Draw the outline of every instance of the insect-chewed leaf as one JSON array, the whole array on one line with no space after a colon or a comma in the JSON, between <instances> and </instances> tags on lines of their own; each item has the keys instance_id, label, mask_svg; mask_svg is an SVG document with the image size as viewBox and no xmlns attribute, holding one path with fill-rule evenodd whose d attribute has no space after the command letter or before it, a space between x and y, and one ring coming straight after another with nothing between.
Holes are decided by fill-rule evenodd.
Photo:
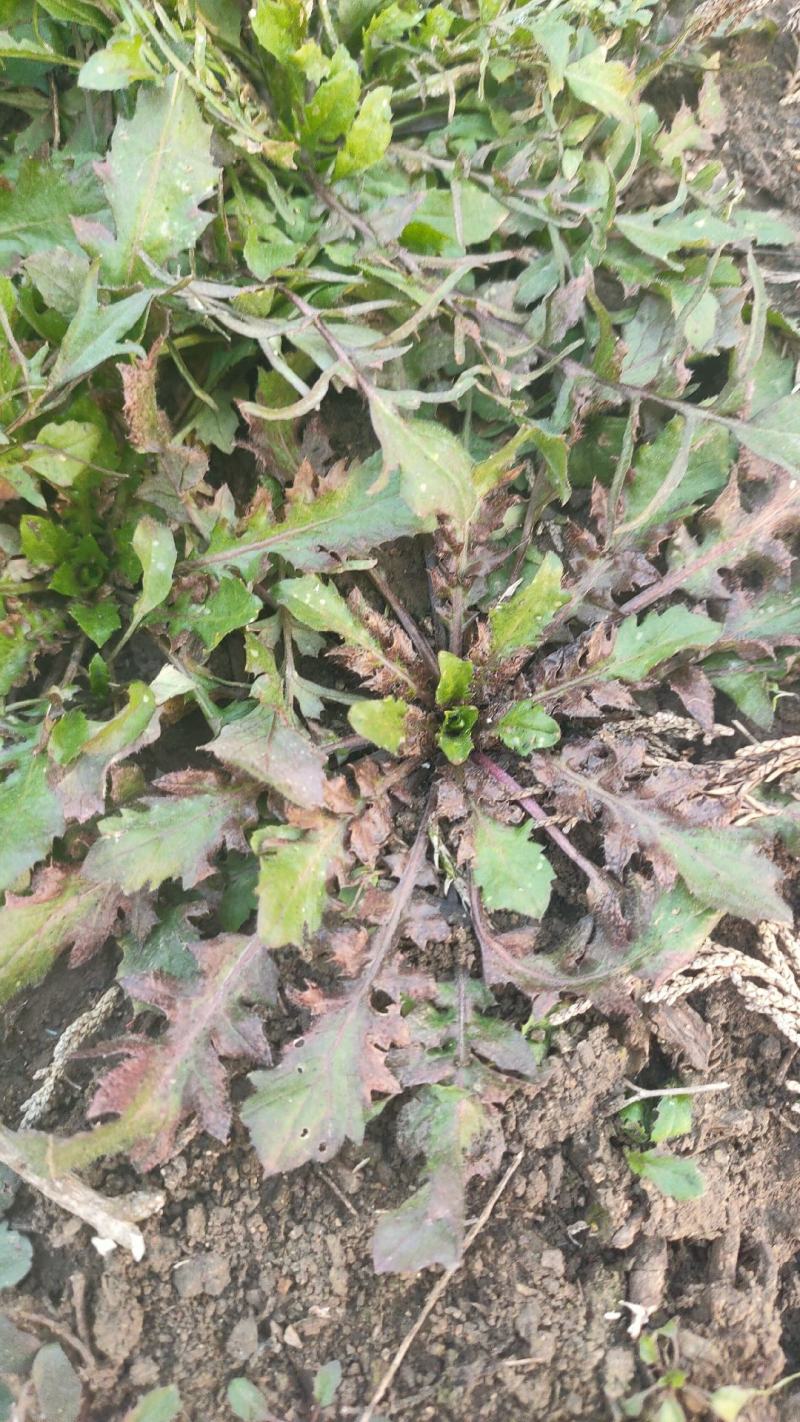
<instances>
[{"instance_id":1,"label":"insect-chewed leaf","mask_svg":"<svg viewBox=\"0 0 800 1422\"><path fill-rule=\"evenodd\" d=\"M436 691L436 704L441 707L466 702L474 674L474 668L469 660L460 658L446 651L438 651L439 679Z\"/></svg>"},{"instance_id":2,"label":"insect-chewed leaf","mask_svg":"<svg viewBox=\"0 0 800 1422\"><path fill-rule=\"evenodd\" d=\"M109 936L117 916L121 897L115 886L88 883L76 873L49 868L40 877L32 893L24 896L7 895L5 904L0 910L0 1003L5 1002L23 987L39 982L46 974L59 954L71 945L73 962L85 961Z\"/></svg>"},{"instance_id":3,"label":"insect-chewed leaf","mask_svg":"<svg viewBox=\"0 0 800 1422\"><path fill-rule=\"evenodd\" d=\"M466 1184L471 1177L496 1167L502 1150L502 1140L489 1107L470 1091L459 1086L429 1086L403 1109L399 1126L399 1144L408 1156L424 1153L426 1182L398 1209L387 1212L380 1219L373 1238L373 1258L377 1272L414 1271L439 1264L449 1268L459 1262L463 1246Z\"/></svg>"},{"instance_id":4,"label":"insect-chewed leaf","mask_svg":"<svg viewBox=\"0 0 800 1422\"><path fill-rule=\"evenodd\" d=\"M335 633L347 643L358 647L381 657L381 646L350 607L336 587L311 574L299 578L283 580L272 589L272 595L276 602L287 609L298 622L315 630Z\"/></svg>"},{"instance_id":5,"label":"insect-chewed leaf","mask_svg":"<svg viewBox=\"0 0 800 1422\"><path fill-rule=\"evenodd\" d=\"M47 780L48 761L46 756L31 753L19 768L0 785L0 892L9 888L19 876L47 854L54 838L63 832L65 822L61 802Z\"/></svg>"},{"instance_id":6,"label":"insect-chewed leaf","mask_svg":"<svg viewBox=\"0 0 800 1422\"><path fill-rule=\"evenodd\" d=\"M304 832L281 826L269 827L258 832L253 838L253 849L262 856L257 887L258 909L258 931L264 943L273 948L289 945L302 946L307 933L315 933L320 927L327 897L327 885L341 859L345 822L332 816L320 815L316 826Z\"/></svg>"},{"instance_id":7,"label":"insect-chewed leaf","mask_svg":"<svg viewBox=\"0 0 800 1422\"><path fill-rule=\"evenodd\" d=\"M543 916L549 903L554 872L541 847L530 839L532 827L529 821L517 826L506 825L477 812L473 817L474 833L474 878L480 888L485 906L489 909L506 909L538 919Z\"/></svg>"},{"instance_id":8,"label":"insect-chewed leaf","mask_svg":"<svg viewBox=\"0 0 800 1422\"><path fill-rule=\"evenodd\" d=\"M55 786L66 818L82 822L103 810L107 775L112 765L157 737L158 731L155 696L149 686L133 681L128 688L128 704L112 719L105 723L90 723L92 734L83 744L79 755Z\"/></svg>"},{"instance_id":9,"label":"insect-chewed leaf","mask_svg":"<svg viewBox=\"0 0 800 1422\"><path fill-rule=\"evenodd\" d=\"M635 616L625 618L619 627L610 657L602 668L602 679L611 678L632 683L643 680L656 665L687 649L709 647L722 636L722 625L703 614L692 612L682 606L673 606L662 613L650 612L639 625Z\"/></svg>"},{"instance_id":10,"label":"insect-chewed leaf","mask_svg":"<svg viewBox=\"0 0 800 1422\"><path fill-rule=\"evenodd\" d=\"M199 562L206 564L223 564L237 567L245 577L255 576L267 555L280 556L297 568L310 571L326 570L331 564L331 554L340 557L368 553L383 543L420 532L426 527L409 507L402 495L399 474L390 475L387 481L378 480L378 461L369 460L350 471L346 478L334 487L323 489L312 501L295 500L287 510L284 521L250 529L250 533L237 541L221 531L212 536L208 552Z\"/></svg>"},{"instance_id":11,"label":"insect-chewed leaf","mask_svg":"<svg viewBox=\"0 0 800 1422\"><path fill-rule=\"evenodd\" d=\"M491 628L491 650L495 658L507 657L520 648L536 646L544 629L561 606L570 599L561 590L563 568L559 559L552 553L547 553L533 578L510 597L490 610L489 616Z\"/></svg>"},{"instance_id":12,"label":"insect-chewed leaf","mask_svg":"<svg viewBox=\"0 0 800 1422\"><path fill-rule=\"evenodd\" d=\"M143 254L160 265L191 248L210 220L210 214L200 210L198 204L214 192L218 171L210 157L211 128L202 121L196 99L177 74L159 89L140 87L133 118L118 118L108 156L100 170L117 235L101 245L105 275L111 284L129 284L139 272Z\"/></svg>"},{"instance_id":13,"label":"insect-chewed leaf","mask_svg":"<svg viewBox=\"0 0 800 1422\"><path fill-rule=\"evenodd\" d=\"M116 883L129 895L147 886L154 890L168 878L180 879L188 890L214 871L208 858L225 838L233 848L242 844L240 823L247 810L242 792L218 790L184 797L147 798L141 808L125 808L119 815L99 821L100 838L92 845L84 862L83 873L90 882Z\"/></svg>"},{"instance_id":14,"label":"insect-chewed leaf","mask_svg":"<svg viewBox=\"0 0 800 1422\"><path fill-rule=\"evenodd\" d=\"M773 477L764 481L767 492L759 503L750 495L747 508L739 492L739 481L735 472L714 503L699 519L701 536L694 538L684 525L677 530L669 551L670 581L689 589L695 597L713 596L730 597L729 589L720 576L720 568L733 568L747 561L759 564L770 582L776 573L781 581L790 568L791 560L788 549L778 535L800 521L800 481L774 469Z\"/></svg>"},{"instance_id":15,"label":"insect-chewed leaf","mask_svg":"<svg viewBox=\"0 0 800 1422\"><path fill-rule=\"evenodd\" d=\"M554 789L557 797L564 789L569 797L577 787L591 803L599 804L612 825L622 826L627 834L635 836L643 850L650 855L657 872L668 879L670 870L679 873L690 893L701 905L756 922L765 918L791 923L791 912L777 891L782 871L761 851L763 839L743 828L727 826L722 833L712 828L685 826L649 804L645 798L632 794L615 792L585 773L577 772L562 761L536 755L535 766L544 781Z\"/></svg>"},{"instance_id":16,"label":"insect-chewed leaf","mask_svg":"<svg viewBox=\"0 0 800 1422\"><path fill-rule=\"evenodd\" d=\"M374 1012L361 994L340 1003L330 1001L310 1031L287 1051L279 1066L270 1071L252 1074L254 1093L244 1104L241 1114L266 1173L271 1174L293 1169L310 1161L330 1160L347 1139L358 1145L363 1139L366 1119L373 1093L395 1095L401 1086L385 1065L383 1049L406 1036L405 1024L396 1009L382 1014Z\"/></svg>"},{"instance_id":17,"label":"insect-chewed leaf","mask_svg":"<svg viewBox=\"0 0 800 1422\"><path fill-rule=\"evenodd\" d=\"M371 419L383 451L384 468L387 473L400 469L403 494L409 506L420 519L429 520L439 514L449 517L463 536L475 510L477 499L472 483L472 460L463 445L447 429L433 421L404 419L395 408L376 394L370 400Z\"/></svg>"},{"instance_id":18,"label":"insect-chewed leaf","mask_svg":"<svg viewBox=\"0 0 800 1422\"><path fill-rule=\"evenodd\" d=\"M508 748L520 755L527 755L533 751L550 747L556 744L560 738L561 732L558 723L530 698L514 703L496 723L495 729L498 736Z\"/></svg>"},{"instance_id":19,"label":"insect-chewed leaf","mask_svg":"<svg viewBox=\"0 0 800 1422\"><path fill-rule=\"evenodd\" d=\"M395 754L399 752L406 734L406 719L409 708L408 704L397 698L389 696L375 701L367 700L359 701L349 708L348 719L355 732L371 741L380 748Z\"/></svg>"},{"instance_id":20,"label":"insect-chewed leaf","mask_svg":"<svg viewBox=\"0 0 800 1422\"><path fill-rule=\"evenodd\" d=\"M200 969L197 977L180 981L155 975L126 978L123 984L134 999L152 1005L168 1017L168 1027L161 1039L126 1037L117 1046L126 1059L101 1082L88 1111L90 1119L113 1113L118 1119L53 1144L54 1169L67 1169L100 1156L126 1150L141 1169L149 1169L171 1157L179 1125L195 1113L202 1127L217 1139L227 1140L231 1119L226 1078L220 1058L243 1058L262 1062L270 1059L261 1020L248 1004L276 1002L278 978L272 961L260 938L226 934L194 945L193 950Z\"/></svg>"},{"instance_id":21,"label":"insect-chewed leaf","mask_svg":"<svg viewBox=\"0 0 800 1422\"><path fill-rule=\"evenodd\" d=\"M281 713L268 706L259 706L246 716L227 724L216 739L204 747L224 764L240 771L260 782L271 786L291 802L307 809L314 809L323 805L325 778L323 769L325 761L324 753L287 721Z\"/></svg>"}]
</instances>

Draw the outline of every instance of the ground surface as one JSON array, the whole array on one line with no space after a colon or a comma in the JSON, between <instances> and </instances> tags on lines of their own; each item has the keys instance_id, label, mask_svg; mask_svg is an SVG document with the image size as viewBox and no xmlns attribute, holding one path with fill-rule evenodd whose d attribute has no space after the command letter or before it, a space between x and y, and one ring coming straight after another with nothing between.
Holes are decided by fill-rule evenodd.
<instances>
[{"instance_id":1,"label":"ground surface","mask_svg":"<svg viewBox=\"0 0 800 1422\"><path fill-rule=\"evenodd\" d=\"M508 1105L509 1157L524 1151L521 1164L431 1318L420 1332L378 1413L414 1422L615 1419L622 1400L644 1384L623 1301L652 1310L654 1323L680 1317L682 1360L698 1388L737 1382L763 1386L800 1367L800 1124L782 1079L788 1064L786 1043L724 988L693 1001L710 1030L702 1079L729 1082L729 1090L697 1101L691 1149L709 1184L703 1200L676 1205L636 1182L625 1162L615 1113L625 1094L624 1079L665 1061L643 1023L608 1025L595 1015L576 1019L556 1033L547 1079L534 1091L520 1090ZM96 1361L81 1372L93 1391L85 1422L118 1422L141 1394L157 1384L176 1383L192 1422L216 1422L231 1415L224 1401L228 1378L244 1373L261 1387L276 1418L302 1422L314 1416L309 1383L320 1364L338 1358L344 1376L331 1417L359 1416L436 1280L375 1277L368 1249L375 1213L407 1195L412 1179L378 1122L363 1150L348 1152L324 1171L309 1168L284 1181L263 1183L256 1160L240 1140L222 1150L197 1137L159 1176L169 1198L163 1213L145 1226L148 1253L138 1265L118 1251L102 1260L91 1246L87 1229L25 1189L18 1196L12 1220L34 1239L35 1268L14 1297L28 1327L47 1339L47 1320L77 1336ZM720 143L755 200L800 211L800 106L779 105L794 63L794 40L739 39L720 56L729 123ZM111 959L99 958L76 979L59 968L32 1009L18 1002L0 1052L1 1118L13 1123L32 1068L48 1064L55 1039L112 981ZM79 1062L44 1124L70 1125L90 1066ZM746 1422L800 1419L800 1390L751 1406ZM111 1194L134 1187L133 1172L118 1167L96 1171L93 1182ZM792 253L782 252L772 295L792 308ZM491 1194L492 1181L471 1188L474 1217Z\"/></svg>"}]
</instances>

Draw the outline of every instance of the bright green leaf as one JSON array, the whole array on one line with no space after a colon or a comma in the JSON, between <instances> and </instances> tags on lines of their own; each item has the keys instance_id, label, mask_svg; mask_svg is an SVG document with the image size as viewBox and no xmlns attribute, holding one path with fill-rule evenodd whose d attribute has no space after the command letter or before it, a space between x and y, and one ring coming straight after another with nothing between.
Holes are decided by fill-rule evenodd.
<instances>
[{"instance_id":1,"label":"bright green leaf","mask_svg":"<svg viewBox=\"0 0 800 1422\"><path fill-rule=\"evenodd\" d=\"M46 755L39 754L30 756L20 769L8 776L0 787L0 891L8 889L19 877L47 854L54 838L63 833L65 823L60 801L47 780L48 763Z\"/></svg>"},{"instance_id":2,"label":"bright green leaf","mask_svg":"<svg viewBox=\"0 0 800 1422\"><path fill-rule=\"evenodd\" d=\"M620 624L610 658L603 666L603 679L614 678L633 683L642 681L654 667L685 650L710 646L722 636L722 625L702 614L693 612L680 605L676 605L661 613L650 611L639 625L635 616L628 617Z\"/></svg>"},{"instance_id":3,"label":"bright green leaf","mask_svg":"<svg viewBox=\"0 0 800 1422\"><path fill-rule=\"evenodd\" d=\"M474 667L468 660L460 658L447 651L443 650L438 652L439 680L436 691L436 704L440 706L448 706L466 701L474 674Z\"/></svg>"},{"instance_id":4,"label":"bright green leaf","mask_svg":"<svg viewBox=\"0 0 800 1422\"><path fill-rule=\"evenodd\" d=\"M54 725L48 742L48 753L58 765L66 765L76 758L91 734L91 727L83 710L75 708L65 712Z\"/></svg>"},{"instance_id":5,"label":"bright green leaf","mask_svg":"<svg viewBox=\"0 0 800 1422\"><path fill-rule=\"evenodd\" d=\"M109 639L122 625L117 606L112 601L104 601L95 605L72 603L69 609L70 615L98 649L103 647Z\"/></svg>"},{"instance_id":6,"label":"bright green leaf","mask_svg":"<svg viewBox=\"0 0 800 1422\"><path fill-rule=\"evenodd\" d=\"M557 15L544 15L531 23L531 30L537 43L544 50L548 63L548 85L552 98L563 89L565 74L573 36L572 28L567 20Z\"/></svg>"},{"instance_id":7,"label":"bright green leaf","mask_svg":"<svg viewBox=\"0 0 800 1422\"><path fill-rule=\"evenodd\" d=\"M437 736L437 744L451 763L458 765L466 761L473 750L472 731L478 719L479 714L476 708L471 706L457 706L445 711L441 728Z\"/></svg>"},{"instance_id":8,"label":"bright green leaf","mask_svg":"<svg viewBox=\"0 0 800 1422\"><path fill-rule=\"evenodd\" d=\"M103 92L116 91L127 88L134 82L152 80L158 77L143 53L144 40L140 34L127 34L120 30L103 49L95 51L83 65L78 76L78 85L83 89Z\"/></svg>"},{"instance_id":9,"label":"bright green leaf","mask_svg":"<svg viewBox=\"0 0 800 1422\"><path fill-rule=\"evenodd\" d=\"M499 229L508 216L508 210L490 193L473 182L459 180L457 191L458 216L453 188L429 188L400 236L403 244L412 250L451 256L456 256L466 248L485 242Z\"/></svg>"},{"instance_id":10,"label":"bright green leaf","mask_svg":"<svg viewBox=\"0 0 800 1422\"><path fill-rule=\"evenodd\" d=\"M253 30L260 45L271 55L283 64L288 62L302 43L306 29L306 13L300 0L257 0L252 22Z\"/></svg>"},{"instance_id":11,"label":"bright green leaf","mask_svg":"<svg viewBox=\"0 0 800 1422\"><path fill-rule=\"evenodd\" d=\"M108 359L132 353L142 355L141 346L122 339L142 317L154 295L153 290L146 289L134 293L118 301L101 306L98 302L98 270L96 262L87 274L76 312L62 341L48 381L48 390L53 391L84 376Z\"/></svg>"},{"instance_id":12,"label":"bright green leaf","mask_svg":"<svg viewBox=\"0 0 800 1422\"><path fill-rule=\"evenodd\" d=\"M177 1386L172 1385L154 1389L142 1397L134 1409L126 1417L125 1422L174 1422L183 1409Z\"/></svg>"},{"instance_id":13,"label":"bright green leaf","mask_svg":"<svg viewBox=\"0 0 800 1422\"><path fill-rule=\"evenodd\" d=\"M158 729L155 698L148 685L134 681L127 686L127 704L108 722L90 722L91 734L82 746L80 754L57 783L57 791L67 817L82 822L103 810L107 775L111 766L154 737Z\"/></svg>"},{"instance_id":14,"label":"bright green leaf","mask_svg":"<svg viewBox=\"0 0 800 1422\"><path fill-rule=\"evenodd\" d=\"M705 1193L705 1181L693 1160L666 1155L661 1155L654 1151L641 1152L626 1150L625 1154L629 1165L634 1173L652 1182L663 1194L680 1201L698 1198Z\"/></svg>"},{"instance_id":15,"label":"bright green leaf","mask_svg":"<svg viewBox=\"0 0 800 1422\"><path fill-rule=\"evenodd\" d=\"M273 522L251 530L242 539L225 541L225 547L213 540L204 563L227 564L238 567L245 577L255 576L268 555L281 556L298 569L322 571L330 568L331 553L340 557L371 553L381 543L415 534L432 525L420 521L402 497L400 478L396 475L378 481L378 462L371 460L354 468L338 486L322 493L312 501L294 501L281 524ZM243 407L250 414L259 409L256 404Z\"/></svg>"},{"instance_id":16,"label":"bright green leaf","mask_svg":"<svg viewBox=\"0 0 800 1422\"><path fill-rule=\"evenodd\" d=\"M263 608L261 599L249 590L239 578L228 576L222 578L218 586L198 605L189 595L175 604L175 608L170 617L170 628L174 631L186 629L197 633L209 651L213 651L226 636L254 621L261 615Z\"/></svg>"},{"instance_id":17,"label":"bright green leaf","mask_svg":"<svg viewBox=\"0 0 800 1422\"><path fill-rule=\"evenodd\" d=\"M451 519L459 530L465 530L475 509L476 496L472 483L472 461L460 441L443 426L429 420L406 420L382 397L374 395L370 402L371 419L382 448L385 475L400 469L403 494L409 506L418 517L427 521L441 513Z\"/></svg>"},{"instance_id":18,"label":"bright green leaf","mask_svg":"<svg viewBox=\"0 0 800 1422\"><path fill-rule=\"evenodd\" d=\"M361 81L357 64L344 46L339 46L334 53L329 73L308 102L303 106L301 130L305 142L313 147L321 143L332 143L347 133L353 123L361 91Z\"/></svg>"},{"instance_id":19,"label":"bright green leaf","mask_svg":"<svg viewBox=\"0 0 800 1422\"><path fill-rule=\"evenodd\" d=\"M377 640L350 608L348 604L332 583L326 583L316 576L309 574L302 577L280 581L272 590L272 596L279 605L285 607L297 621L317 631L334 633L347 643L367 651L380 659L382 650Z\"/></svg>"},{"instance_id":20,"label":"bright green leaf","mask_svg":"<svg viewBox=\"0 0 800 1422\"><path fill-rule=\"evenodd\" d=\"M496 733L506 746L519 755L529 755L532 751L548 748L556 744L560 738L561 732L558 723L531 699L524 699L512 705L497 722L495 728Z\"/></svg>"},{"instance_id":21,"label":"bright green leaf","mask_svg":"<svg viewBox=\"0 0 800 1422\"><path fill-rule=\"evenodd\" d=\"M568 86L577 99L607 116L627 124L633 124L633 112L631 102L635 79L633 73L620 61L608 61L602 46L591 51L582 58L565 65L564 76Z\"/></svg>"},{"instance_id":22,"label":"bright green leaf","mask_svg":"<svg viewBox=\"0 0 800 1422\"><path fill-rule=\"evenodd\" d=\"M473 818L474 832L474 878L481 891L484 904L491 910L505 909L538 919L543 916L549 903L554 872L540 846L530 838L532 827L528 820L517 826L505 825L485 815L476 813Z\"/></svg>"},{"instance_id":23,"label":"bright green leaf","mask_svg":"<svg viewBox=\"0 0 800 1422\"><path fill-rule=\"evenodd\" d=\"M732 422L733 431L737 439L750 450L795 475L800 474L800 396L788 395L763 408L751 420Z\"/></svg>"},{"instance_id":24,"label":"bright green leaf","mask_svg":"<svg viewBox=\"0 0 800 1422\"><path fill-rule=\"evenodd\" d=\"M227 1390L227 1401L235 1417L245 1422L267 1422L268 1414L268 1405L259 1389L245 1377L236 1377L229 1382Z\"/></svg>"},{"instance_id":25,"label":"bright green leaf","mask_svg":"<svg viewBox=\"0 0 800 1422\"><path fill-rule=\"evenodd\" d=\"M687 1422L686 1414L683 1407L678 1398L668 1392L659 1403L653 1416L653 1422ZM686 1379L686 1374L679 1374L676 1385L681 1386ZM665 1385L669 1386L669 1374L664 1374Z\"/></svg>"},{"instance_id":26,"label":"bright green leaf","mask_svg":"<svg viewBox=\"0 0 800 1422\"><path fill-rule=\"evenodd\" d=\"M48 482L60 488L69 488L84 471L88 462L92 460L100 442L100 432L94 424L70 420L60 423L51 423L44 426L37 435L33 450L27 459L28 467Z\"/></svg>"},{"instance_id":27,"label":"bright green leaf","mask_svg":"<svg viewBox=\"0 0 800 1422\"><path fill-rule=\"evenodd\" d=\"M318 828L302 833L289 827L268 827L258 832L253 841L253 848L261 857L257 890L258 904L258 934L267 947L277 948L289 945L302 946L308 934L313 934L320 928L327 897L328 884L339 862L342 852L344 822L331 816L320 816Z\"/></svg>"},{"instance_id":28,"label":"bright green leaf","mask_svg":"<svg viewBox=\"0 0 800 1422\"><path fill-rule=\"evenodd\" d=\"M561 589L563 567L556 555L548 551L533 578L489 611L492 653L497 658L504 658L523 647L535 647L541 639L541 634L557 611L569 598Z\"/></svg>"},{"instance_id":29,"label":"bright green leaf","mask_svg":"<svg viewBox=\"0 0 800 1422\"><path fill-rule=\"evenodd\" d=\"M139 520L132 538L132 546L142 566L142 590L133 607L130 629L136 627L143 618L161 604L167 598L172 586L172 577L177 556L174 540L169 528L159 523L148 514Z\"/></svg>"},{"instance_id":30,"label":"bright green leaf","mask_svg":"<svg viewBox=\"0 0 800 1422\"><path fill-rule=\"evenodd\" d=\"M650 1132L651 1141L657 1145L669 1140L678 1138L689 1133L692 1127L693 1101L691 1095L671 1095L662 1097L658 1102Z\"/></svg>"},{"instance_id":31,"label":"bright green leaf","mask_svg":"<svg viewBox=\"0 0 800 1422\"><path fill-rule=\"evenodd\" d=\"M141 808L124 808L119 815L98 821L100 836L90 848L83 865L83 873L89 882L118 884L128 895L147 887L155 891L167 878L180 879L187 890L213 872L209 859L226 835L238 842L237 830L244 808L243 796L235 791L214 790L207 793L156 797L145 800Z\"/></svg>"},{"instance_id":32,"label":"bright green leaf","mask_svg":"<svg viewBox=\"0 0 800 1422\"><path fill-rule=\"evenodd\" d=\"M735 1385L726 1385L715 1390L708 1398L708 1405L712 1413L724 1422L736 1422L742 1412L751 1402L762 1394L756 1389L740 1387Z\"/></svg>"},{"instance_id":33,"label":"bright green leaf","mask_svg":"<svg viewBox=\"0 0 800 1422\"><path fill-rule=\"evenodd\" d=\"M21 163L17 180L0 188L0 257L5 270L15 258L60 246L73 251L79 249L71 219L97 214L103 205L97 180L89 163L83 163L73 172L51 157L49 161L28 157Z\"/></svg>"},{"instance_id":34,"label":"bright green leaf","mask_svg":"<svg viewBox=\"0 0 800 1422\"><path fill-rule=\"evenodd\" d=\"M406 719L409 708L406 702L393 697L387 697L380 700L364 700L356 703L348 709L348 719L354 731L390 753L398 754L405 738L406 730Z\"/></svg>"},{"instance_id":35,"label":"bright green leaf","mask_svg":"<svg viewBox=\"0 0 800 1422\"><path fill-rule=\"evenodd\" d=\"M358 113L346 135L345 144L337 155L333 174L334 180L362 172L379 162L386 152L392 136L391 111L391 87L380 86L367 93Z\"/></svg>"},{"instance_id":36,"label":"bright green leaf","mask_svg":"<svg viewBox=\"0 0 800 1422\"><path fill-rule=\"evenodd\" d=\"M102 255L104 273L111 284L129 285L137 274L146 275L142 254L161 265L193 247L211 217L198 206L215 191L218 172L210 157L211 128L203 121L192 91L177 74L158 88L140 87L133 118L119 117L101 174L115 226L115 237L96 241L95 250Z\"/></svg>"}]
</instances>

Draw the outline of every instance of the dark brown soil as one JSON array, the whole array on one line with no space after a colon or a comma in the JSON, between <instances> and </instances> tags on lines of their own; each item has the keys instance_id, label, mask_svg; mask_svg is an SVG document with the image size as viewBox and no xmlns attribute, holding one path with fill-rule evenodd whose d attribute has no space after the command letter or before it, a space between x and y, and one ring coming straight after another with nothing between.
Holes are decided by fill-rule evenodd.
<instances>
[{"instance_id":1,"label":"dark brown soil","mask_svg":"<svg viewBox=\"0 0 800 1422\"><path fill-rule=\"evenodd\" d=\"M647 1382L627 1331L632 1314L623 1301L651 1309L654 1324L678 1315L683 1362L698 1388L736 1381L763 1387L800 1365L800 1296L795 1261L800 1242L800 1141L786 1090L778 1081L786 1047L763 1020L744 1013L724 990L699 1005L714 1037L707 1077L731 1083L727 1092L696 1099L694 1132L686 1144L707 1179L704 1198L679 1205L636 1181L624 1160L616 1113L625 1093L624 1078L643 1069L647 1031L635 1025L618 1034L599 1020L580 1019L557 1032L543 1086L518 1092L508 1107L509 1158L524 1150L521 1166L405 1361L380 1415L419 1422L599 1419L620 1417L618 1402ZM260 1385L277 1417L296 1422L313 1417L308 1387L317 1367L335 1357L344 1369L334 1417L358 1417L436 1279L374 1276L368 1246L376 1211L398 1202L411 1183L411 1171L395 1154L390 1130L374 1129L367 1143L328 1166L267 1183L243 1142L221 1150L198 1138L153 1178L167 1189L168 1202L160 1217L146 1225L147 1254L138 1265L119 1250L102 1260L90 1245L90 1231L26 1190L17 1199L14 1222L32 1233L35 1270L14 1296L14 1305L51 1318L89 1341L98 1366L79 1368L91 1392L86 1422L118 1422L141 1393L156 1384L177 1383L192 1422L229 1418L224 1389L230 1377L245 1374ZM57 1031L77 1010L64 975L53 983L38 1022ZM800 1393L750 1409L746 1422L785 1422L800 1415ZM126 1166L96 1176L108 1194L132 1187ZM470 1195L477 1216L492 1187L483 1182Z\"/></svg>"},{"instance_id":2,"label":"dark brown soil","mask_svg":"<svg viewBox=\"0 0 800 1422\"><path fill-rule=\"evenodd\" d=\"M800 1122L781 1078L788 1064L786 1045L764 1020L743 1011L733 994L722 989L694 1003L710 1029L712 1048L704 1080L726 1081L729 1090L696 1099L693 1134L679 1145L702 1169L708 1188L700 1201L674 1203L631 1175L616 1114L625 1094L624 1080L653 1067L658 1081L676 1065L640 1022L609 1025L593 1014L557 1030L541 1087L518 1090L506 1109L507 1163L523 1152L518 1170L408 1354L376 1416L414 1422L616 1422L623 1400L652 1380L638 1360L631 1305L650 1311L652 1327L678 1317L681 1363L695 1387L766 1386L800 1367ZM137 1264L119 1250L102 1259L90 1243L90 1230L24 1188L17 1197L11 1219L33 1238L35 1265L5 1311L29 1310L41 1320L25 1326L49 1342L48 1318L83 1378L87 1400L80 1422L118 1422L149 1387L177 1383L189 1422L225 1422L227 1381L243 1373L261 1388L276 1419L314 1422L311 1381L320 1364L338 1358L344 1377L329 1417L358 1419L436 1281L434 1273L414 1279L373 1274L369 1242L377 1211L399 1202L413 1185L413 1168L396 1154L390 1125L378 1121L363 1145L326 1166L267 1183L242 1139L223 1149L198 1136L152 1180L168 1193L163 1213L145 1225L147 1255ZM800 105L780 105L794 62L794 41L757 32L721 52L722 86L729 114L722 155L755 202L800 212ZM114 979L111 958L100 957L77 977L61 966L30 1002L15 1005L0 1049L1 1117L13 1125L34 1069L47 1063L59 1033ZM46 1126L75 1125L90 1064L78 1062ZM798 1422L800 1388L743 1412L744 1422ZM127 1166L97 1170L91 1183L114 1195L140 1183ZM487 1180L471 1186L472 1215L477 1218L495 1183ZM90 1350L94 1367L68 1342L65 1328ZM785 250L776 260L777 276L798 264Z\"/></svg>"}]
</instances>

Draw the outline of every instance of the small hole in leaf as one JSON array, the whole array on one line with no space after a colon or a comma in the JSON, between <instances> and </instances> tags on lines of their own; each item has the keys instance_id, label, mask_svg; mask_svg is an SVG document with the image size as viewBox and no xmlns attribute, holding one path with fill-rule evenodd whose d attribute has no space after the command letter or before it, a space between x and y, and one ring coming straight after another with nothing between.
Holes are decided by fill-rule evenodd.
<instances>
[{"instance_id":1,"label":"small hole in leaf","mask_svg":"<svg viewBox=\"0 0 800 1422\"><path fill-rule=\"evenodd\" d=\"M327 1145L323 1142L319 1144L318 1150L320 1154L326 1153Z\"/></svg>"},{"instance_id":2,"label":"small hole in leaf","mask_svg":"<svg viewBox=\"0 0 800 1422\"><path fill-rule=\"evenodd\" d=\"M305 1139L309 1134L308 1128L302 1128L300 1132L300 1138Z\"/></svg>"}]
</instances>

